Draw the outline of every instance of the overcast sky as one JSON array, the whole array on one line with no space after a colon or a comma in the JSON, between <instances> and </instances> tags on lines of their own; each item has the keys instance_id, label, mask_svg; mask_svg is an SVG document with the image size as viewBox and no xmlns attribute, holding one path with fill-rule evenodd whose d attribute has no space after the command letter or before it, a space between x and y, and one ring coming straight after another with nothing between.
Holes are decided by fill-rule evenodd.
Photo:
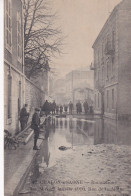
<instances>
[{"instance_id":1,"label":"overcast sky","mask_svg":"<svg viewBox=\"0 0 131 196\"><path fill-rule=\"evenodd\" d=\"M53 8L58 12L58 16L59 16L57 20L58 25L61 26L63 33L67 36L66 41L65 39L66 44L63 51L65 54L55 60L55 61L51 66L55 67L59 72L58 76L62 76L73 69L77 69L77 68L85 66L89 66L93 59L93 53L92 46L97 36L107 19L114 6L118 4L122 0L53 0Z\"/></svg>"}]
</instances>

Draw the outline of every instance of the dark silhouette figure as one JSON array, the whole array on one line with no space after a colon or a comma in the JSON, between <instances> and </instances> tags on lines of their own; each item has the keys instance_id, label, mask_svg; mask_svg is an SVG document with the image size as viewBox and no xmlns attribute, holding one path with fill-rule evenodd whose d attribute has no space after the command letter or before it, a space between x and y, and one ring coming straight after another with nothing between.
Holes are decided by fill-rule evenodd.
<instances>
[{"instance_id":1,"label":"dark silhouette figure","mask_svg":"<svg viewBox=\"0 0 131 196\"><path fill-rule=\"evenodd\" d=\"M22 109L21 108L20 115L20 119L21 127L21 131L22 131L26 128L29 116L29 112L28 114L27 109L28 105L26 103Z\"/></svg>"},{"instance_id":2,"label":"dark silhouette figure","mask_svg":"<svg viewBox=\"0 0 131 196\"><path fill-rule=\"evenodd\" d=\"M77 102L76 106L77 112L77 114L81 114L82 110L82 107L80 102L81 101Z\"/></svg>"},{"instance_id":3,"label":"dark silhouette figure","mask_svg":"<svg viewBox=\"0 0 131 196\"><path fill-rule=\"evenodd\" d=\"M33 115L31 124L31 128L34 129L34 145L33 150L39 150L39 148L37 146L37 141L39 137L40 125L40 116L39 118L40 113L40 109L39 108L35 108L35 113Z\"/></svg>"},{"instance_id":4,"label":"dark silhouette figure","mask_svg":"<svg viewBox=\"0 0 131 196\"><path fill-rule=\"evenodd\" d=\"M72 114L73 108L73 104L70 100L69 107L69 114L73 115Z\"/></svg>"}]
</instances>

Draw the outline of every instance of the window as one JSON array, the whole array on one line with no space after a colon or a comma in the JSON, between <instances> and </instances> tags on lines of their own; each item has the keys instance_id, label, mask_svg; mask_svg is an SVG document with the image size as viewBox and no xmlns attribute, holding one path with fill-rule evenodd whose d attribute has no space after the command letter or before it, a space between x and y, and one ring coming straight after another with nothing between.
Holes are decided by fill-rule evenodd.
<instances>
[{"instance_id":1,"label":"window","mask_svg":"<svg viewBox=\"0 0 131 196\"><path fill-rule=\"evenodd\" d=\"M98 94L98 109L99 107L99 92Z\"/></svg>"},{"instance_id":2,"label":"window","mask_svg":"<svg viewBox=\"0 0 131 196\"><path fill-rule=\"evenodd\" d=\"M115 49L115 31L113 29L112 34L112 48Z\"/></svg>"},{"instance_id":3,"label":"window","mask_svg":"<svg viewBox=\"0 0 131 196\"><path fill-rule=\"evenodd\" d=\"M107 62L107 80L109 77L109 62Z\"/></svg>"},{"instance_id":4,"label":"window","mask_svg":"<svg viewBox=\"0 0 131 196\"><path fill-rule=\"evenodd\" d=\"M98 69L98 83L99 81L99 74L100 74Z\"/></svg>"},{"instance_id":5,"label":"window","mask_svg":"<svg viewBox=\"0 0 131 196\"><path fill-rule=\"evenodd\" d=\"M114 89L112 89L112 109L114 109Z\"/></svg>"},{"instance_id":6,"label":"window","mask_svg":"<svg viewBox=\"0 0 131 196\"><path fill-rule=\"evenodd\" d=\"M19 81L18 94L18 114L20 114L21 102L21 81Z\"/></svg>"},{"instance_id":7,"label":"window","mask_svg":"<svg viewBox=\"0 0 131 196\"><path fill-rule=\"evenodd\" d=\"M98 58L97 60L98 64L98 68L99 66L99 57L100 59L99 48L98 51Z\"/></svg>"},{"instance_id":8,"label":"window","mask_svg":"<svg viewBox=\"0 0 131 196\"><path fill-rule=\"evenodd\" d=\"M114 57L112 57L111 67L112 77L114 74L114 68L115 70L114 63Z\"/></svg>"},{"instance_id":9,"label":"window","mask_svg":"<svg viewBox=\"0 0 131 196\"><path fill-rule=\"evenodd\" d=\"M96 93L95 95L95 108L96 106Z\"/></svg>"},{"instance_id":10,"label":"window","mask_svg":"<svg viewBox=\"0 0 131 196\"><path fill-rule=\"evenodd\" d=\"M22 44L21 39L22 41L21 34L21 17L20 12L17 12L17 55L20 60L22 56L21 53L22 50L21 49Z\"/></svg>"},{"instance_id":11,"label":"window","mask_svg":"<svg viewBox=\"0 0 131 196\"><path fill-rule=\"evenodd\" d=\"M12 104L11 95L12 82L12 78L9 74L8 77L8 89L7 87L8 91L8 101L7 106L8 104L7 108L8 106L8 119L11 118L11 102Z\"/></svg>"},{"instance_id":12,"label":"window","mask_svg":"<svg viewBox=\"0 0 131 196\"><path fill-rule=\"evenodd\" d=\"M109 90L107 90L107 108L109 108Z\"/></svg>"},{"instance_id":13,"label":"window","mask_svg":"<svg viewBox=\"0 0 131 196\"><path fill-rule=\"evenodd\" d=\"M102 83L104 80L104 65L102 68Z\"/></svg>"},{"instance_id":14,"label":"window","mask_svg":"<svg viewBox=\"0 0 131 196\"><path fill-rule=\"evenodd\" d=\"M104 54L104 43L102 41L102 58Z\"/></svg>"},{"instance_id":15,"label":"window","mask_svg":"<svg viewBox=\"0 0 131 196\"><path fill-rule=\"evenodd\" d=\"M108 33L107 35L107 47L111 46L110 45L110 37Z\"/></svg>"},{"instance_id":16,"label":"window","mask_svg":"<svg viewBox=\"0 0 131 196\"><path fill-rule=\"evenodd\" d=\"M11 50L11 46L12 42L11 44L12 40L12 29L11 24L12 26L11 17L11 0L6 0L5 7L5 21L6 25L5 23L5 29L6 43L6 48L9 50Z\"/></svg>"}]
</instances>

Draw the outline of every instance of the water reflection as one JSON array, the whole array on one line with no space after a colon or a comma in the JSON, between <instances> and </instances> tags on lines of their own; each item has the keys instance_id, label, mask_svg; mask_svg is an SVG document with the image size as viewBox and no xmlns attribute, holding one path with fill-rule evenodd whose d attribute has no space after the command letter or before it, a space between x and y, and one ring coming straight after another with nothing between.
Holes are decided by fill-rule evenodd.
<instances>
[{"instance_id":1,"label":"water reflection","mask_svg":"<svg viewBox=\"0 0 131 196\"><path fill-rule=\"evenodd\" d=\"M73 128L74 127L73 122L73 121L70 117L69 122L69 129L71 133Z\"/></svg>"},{"instance_id":2,"label":"water reflection","mask_svg":"<svg viewBox=\"0 0 131 196\"><path fill-rule=\"evenodd\" d=\"M67 119L65 119L65 121L64 126L66 130L67 128Z\"/></svg>"},{"instance_id":3,"label":"water reflection","mask_svg":"<svg viewBox=\"0 0 131 196\"><path fill-rule=\"evenodd\" d=\"M97 119L95 124L94 137L94 144L101 144L103 143L108 144L125 145L131 145L131 122L127 121L117 121L104 118L106 119Z\"/></svg>"},{"instance_id":4,"label":"water reflection","mask_svg":"<svg viewBox=\"0 0 131 196\"><path fill-rule=\"evenodd\" d=\"M67 155L72 149L63 152L59 150L59 146L64 146L73 148L74 146L83 145L90 145L94 144L95 145L104 143L106 144L127 145L131 145L131 122L121 122L113 120L107 119L98 119L94 122L95 121L90 121L83 119L77 119L73 118L61 119L63 118L57 119L58 118L48 121L46 124L45 140L43 142L40 149L39 154L35 160L32 168L31 179L32 183L35 183L40 174L40 173L44 172L46 168L54 166L59 159Z\"/></svg>"},{"instance_id":5,"label":"water reflection","mask_svg":"<svg viewBox=\"0 0 131 196\"><path fill-rule=\"evenodd\" d=\"M60 128L63 128L63 119L60 119Z\"/></svg>"}]
</instances>

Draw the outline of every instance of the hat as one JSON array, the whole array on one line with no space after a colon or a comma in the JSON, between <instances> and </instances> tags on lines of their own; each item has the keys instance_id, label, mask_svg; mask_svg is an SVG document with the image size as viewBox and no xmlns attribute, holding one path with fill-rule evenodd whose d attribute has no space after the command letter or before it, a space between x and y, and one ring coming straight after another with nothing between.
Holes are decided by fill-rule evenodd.
<instances>
[{"instance_id":1,"label":"hat","mask_svg":"<svg viewBox=\"0 0 131 196\"><path fill-rule=\"evenodd\" d=\"M40 109L39 108L35 108L35 111L40 111Z\"/></svg>"}]
</instances>

